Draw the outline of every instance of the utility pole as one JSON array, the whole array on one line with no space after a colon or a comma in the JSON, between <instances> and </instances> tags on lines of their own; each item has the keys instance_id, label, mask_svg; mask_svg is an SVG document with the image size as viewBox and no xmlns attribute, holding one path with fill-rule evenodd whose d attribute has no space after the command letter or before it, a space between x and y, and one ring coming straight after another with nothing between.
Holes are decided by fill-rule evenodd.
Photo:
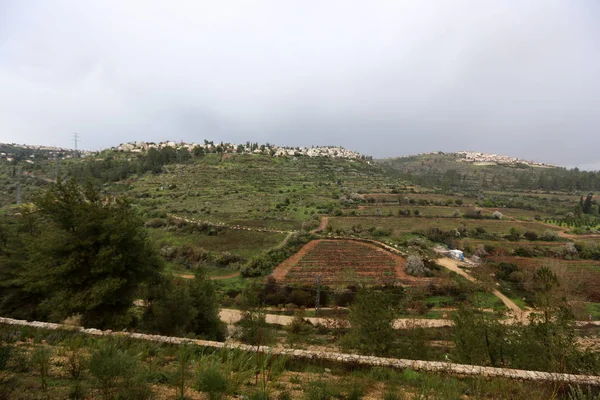
<instances>
[{"instance_id":1,"label":"utility pole","mask_svg":"<svg viewBox=\"0 0 600 400\"><path fill-rule=\"evenodd\" d=\"M57 154L55 152L54 154L54 181L57 182L58 182L58 175L59 171Z\"/></svg>"},{"instance_id":2,"label":"utility pole","mask_svg":"<svg viewBox=\"0 0 600 400\"><path fill-rule=\"evenodd\" d=\"M17 170L17 204L20 205L22 204L21 182L21 167L18 167Z\"/></svg>"},{"instance_id":3,"label":"utility pole","mask_svg":"<svg viewBox=\"0 0 600 400\"><path fill-rule=\"evenodd\" d=\"M321 283L321 275L317 275L316 280L316 286L317 286L316 290L315 309L315 317L318 317L318 313L320 306Z\"/></svg>"},{"instance_id":4,"label":"utility pole","mask_svg":"<svg viewBox=\"0 0 600 400\"><path fill-rule=\"evenodd\" d=\"M75 156L77 156L78 152L78 143L80 139L80 137L78 133L73 133L74 148L75 152Z\"/></svg>"}]
</instances>

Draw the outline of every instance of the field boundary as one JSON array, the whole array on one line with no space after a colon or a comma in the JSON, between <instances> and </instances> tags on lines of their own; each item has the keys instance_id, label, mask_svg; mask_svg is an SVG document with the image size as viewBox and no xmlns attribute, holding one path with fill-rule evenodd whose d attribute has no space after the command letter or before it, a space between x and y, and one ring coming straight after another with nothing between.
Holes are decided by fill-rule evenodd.
<instances>
[{"instance_id":1,"label":"field boundary","mask_svg":"<svg viewBox=\"0 0 600 400\"><path fill-rule=\"evenodd\" d=\"M252 227L241 225L228 225L228 224L209 221L203 220L198 220L186 218L172 214L167 214L167 217L172 218L176 220L183 221L187 223L199 225L207 225L216 227L220 227L235 230L241 230L261 232L282 233L289 234L299 232L292 230L279 230L275 229L263 228Z\"/></svg>"},{"instance_id":2,"label":"field boundary","mask_svg":"<svg viewBox=\"0 0 600 400\"><path fill-rule=\"evenodd\" d=\"M398 369L411 369L417 371L438 373L459 376L491 377L542 382L552 382L558 384L568 384L600 386L600 376L568 374L500 368L444 362L388 358L344 353L275 348L264 346L255 346L175 337L127 332L114 332L110 330L103 331L98 329L51 323L20 320L0 317L0 324L12 326L24 326L39 329L72 331L87 335L103 337L127 337L132 339L149 341L175 345L192 344L201 347L220 349L226 348L250 352L258 352L286 356L291 358L312 361L325 361L358 366L384 367Z\"/></svg>"}]
</instances>

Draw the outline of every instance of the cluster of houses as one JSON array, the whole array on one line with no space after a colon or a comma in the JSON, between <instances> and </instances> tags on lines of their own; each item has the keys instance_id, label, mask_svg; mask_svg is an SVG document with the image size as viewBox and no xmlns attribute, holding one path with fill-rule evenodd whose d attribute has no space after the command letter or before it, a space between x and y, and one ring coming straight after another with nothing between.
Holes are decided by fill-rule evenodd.
<instances>
[{"instance_id":1,"label":"cluster of houses","mask_svg":"<svg viewBox=\"0 0 600 400\"><path fill-rule=\"evenodd\" d=\"M35 164L36 155L46 158L51 158L56 157L60 159L64 159L73 158L75 151L70 149L66 149L52 146L17 144L13 143L9 144L0 143L0 159L9 162L19 159L29 164ZM93 152L85 151L77 151L77 155L80 157L84 157L91 154Z\"/></svg>"},{"instance_id":2,"label":"cluster of houses","mask_svg":"<svg viewBox=\"0 0 600 400\"><path fill-rule=\"evenodd\" d=\"M206 141L202 144L167 141L157 143L151 142L138 142L125 143L113 148L111 150L139 153L147 151L151 148L159 148L170 147L176 149L186 149L192 153L196 147L202 148L203 152L212 153L217 152L221 153L262 154L266 154L279 157L284 156L328 157L350 159L372 159L355 151L348 150L342 147L334 146L291 147L277 146L269 143L261 145L257 143L249 143L236 145L229 143L216 143Z\"/></svg>"},{"instance_id":3,"label":"cluster of houses","mask_svg":"<svg viewBox=\"0 0 600 400\"><path fill-rule=\"evenodd\" d=\"M396 158L408 158L432 155L448 155L457 157L457 161L483 165L524 165L534 167L556 167L556 165L546 163L524 160L518 158L480 152L464 151L459 151L455 153L449 152L436 151L430 152L420 153L416 155L410 155L400 156Z\"/></svg>"},{"instance_id":4,"label":"cluster of houses","mask_svg":"<svg viewBox=\"0 0 600 400\"><path fill-rule=\"evenodd\" d=\"M515 165L519 164L523 165L539 167L555 167L555 165L519 159L513 157L477 152L462 151L455 153L459 156L458 161L473 163L507 165Z\"/></svg>"}]
</instances>

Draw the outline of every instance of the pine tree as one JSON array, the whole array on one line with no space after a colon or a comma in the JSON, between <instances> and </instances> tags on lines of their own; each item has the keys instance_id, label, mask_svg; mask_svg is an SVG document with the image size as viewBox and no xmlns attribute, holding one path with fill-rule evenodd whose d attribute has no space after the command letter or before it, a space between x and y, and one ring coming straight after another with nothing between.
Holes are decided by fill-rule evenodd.
<instances>
[{"instance_id":1,"label":"pine tree","mask_svg":"<svg viewBox=\"0 0 600 400\"><path fill-rule=\"evenodd\" d=\"M26 254L22 270L17 277L25 293L37 295L41 301L37 305L37 311L49 319L58 321L73 315L80 315L83 325L103 328L122 326L128 322L127 314L141 285L148 282L155 282L161 279L162 262L147 237L141 221L127 200L103 196L90 185L81 187L73 180L54 184L37 196L34 202L37 209L37 232L29 237L27 245L23 250Z\"/></svg>"},{"instance_id":2,"label":"pine tree","mask_svg":"<svg viewBox=\"0 0 600 400\"><path fill-rule=\"evenodd\" d=\"M584 201L582 206L582 210L584 214L590 214L592 211L592 203L593 193L589 193Z\"/></svg>"}]
</instances>

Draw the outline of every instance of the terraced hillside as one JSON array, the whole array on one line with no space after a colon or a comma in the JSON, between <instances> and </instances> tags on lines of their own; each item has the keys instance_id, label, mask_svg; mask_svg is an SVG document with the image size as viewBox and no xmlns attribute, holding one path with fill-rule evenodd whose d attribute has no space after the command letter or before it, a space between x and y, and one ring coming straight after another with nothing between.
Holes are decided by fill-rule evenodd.
<instances>
[{"instance_id":1,"label":"terraced hillside","mask_svg":"<svg viewBox=\"0 0 600 400\"><path fill-rule=\"evenodd\" d=\"M564 168L518 160L509 163L481 162L469 162L464 154L440 152L379 160L380 164L385 165L396 170L401 177L419 185L466 191L486 189L503 190L573 190L596 191L600 188L600 175L595 172L580 171L576 169L568 170Z\"/></svg>"},{"instance_id":2,"label":"terraced hillside","mask_svg":"<svg viewBox=\"0 0 600 400\"><path fill-rule=\"evenodd\" d=\"M315 214L332 212L340 207L339 198L354 193L380 190L393 182L383 169L363 161L354 161L324 158L280 158L258 155L231 155L227 158L212 154L185 164L169 165L162 174L147 174L131 179L121 186L149 215L164 212L211 221L286 229L301 229L302 222L311 221Z\"/></svg>"}]
</instances>

